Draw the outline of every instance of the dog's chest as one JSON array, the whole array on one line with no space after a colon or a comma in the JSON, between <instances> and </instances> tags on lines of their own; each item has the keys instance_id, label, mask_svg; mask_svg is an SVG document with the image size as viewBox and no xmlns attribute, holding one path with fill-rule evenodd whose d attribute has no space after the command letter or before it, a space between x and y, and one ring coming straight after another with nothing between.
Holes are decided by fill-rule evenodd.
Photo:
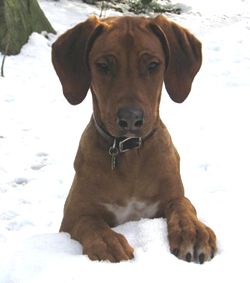
<instances>
[{"instance_id":1,"label":"dog's chest","mask_svg":"<svg viewBox=\"0 0 250 283\"><path fill-rule=\"evenodd\" d=\"M138 220L142 218L153 218L156 214L158 210L159 204L159 202L149 203L144 201L140 201L133 199L132 199L125 204L127 205L122 206L115 204L104 204L105 208L112 213L113 213L116 219L116 224L118 225L124 223L128 221Z\"/></svg>"}]
</instances>

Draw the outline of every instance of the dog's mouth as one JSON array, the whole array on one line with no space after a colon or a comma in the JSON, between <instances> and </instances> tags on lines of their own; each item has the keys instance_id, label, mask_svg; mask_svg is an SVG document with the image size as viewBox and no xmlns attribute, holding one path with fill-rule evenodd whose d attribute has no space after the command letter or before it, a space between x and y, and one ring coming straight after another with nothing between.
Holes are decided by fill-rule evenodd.
<instances>
[{"instance_id":1,"label":"dog's mouth","mask_svg":"<svg viewBox=\"0 0 250 283\"><path fill-rule=\"evenodd\" d=\"M114 137L119 138L127 137L128 138L143 138L149 134L152 130L152 129L151 125L145 123L143 126L137 129L122 129L118 126L117 125L113 125L113 127L107 127L108 132Z\"/></svg>"},{"instance_id":2,"label":"dog's mouth","mask_svg":"<svg viewBox=\"0 0 250 283\"><path fill-rule=\"evenodd\" d=\"M112 130L108 133L112 134L110 135L116 138L142 138L142 139L146 138L151 135L152 131L153 133L155 129L154 127L148 127L145 125L146 126L138 130L128 130L130 131L115 129L113 132Z\"/></svg>"},{"instance_id":3,"label":"dog's mouth","mask_svg":"<svg viewBox=\"0 0 250 283\"><path fill-rule=\"evenodd\" d=\"M131 130L129 131L119 131L118 135L116 137L120 138L124 137L129 138L139 138L144 136L143 132L140 130Z\"/></svg>"}]
</instances>

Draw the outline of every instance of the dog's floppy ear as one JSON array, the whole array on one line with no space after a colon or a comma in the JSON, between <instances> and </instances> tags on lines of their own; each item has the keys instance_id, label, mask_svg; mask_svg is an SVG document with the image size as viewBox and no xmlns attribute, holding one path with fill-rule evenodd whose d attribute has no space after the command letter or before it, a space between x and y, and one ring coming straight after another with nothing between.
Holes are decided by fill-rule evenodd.
<instances>
[{"instance_id":1,"label":"dog's floppy ear","mask_svg":"<svg viewBox=\"0 0 250 283\"><path fill-rule=\"evenodd\" d=\"M64 95L69 102L74 105L81 103L85 97L90 86L91 78L87 60L87 54L89 50L89 46L93 43L94 38L100 33L100 27L98 30L98 19L95 17L91 17L84 22L77 25L60 36L52 46L52 62L62 85Z\"/></svg>"},{"instance_id":2,"label":"dog's floppy ear","mask_svg":"<svg viewBox=\"0 0 250 283\"><path fill-rule=\"evenodd\" d=\"M184 101L187 97L191 89L193 79L199 70L201 66L202 59L201 48L201 44L199 40L186 29L175 23L167 19L163 16L159 16L152 20L153 22L164 34L165 39L167 42L163 48L168 48L167 52L164 50L167 54L167 67L164 76L164 80L167 91L173 101L180 103ZM161 36L161 41L163 40Z\"/></svg>"}]
</instances>

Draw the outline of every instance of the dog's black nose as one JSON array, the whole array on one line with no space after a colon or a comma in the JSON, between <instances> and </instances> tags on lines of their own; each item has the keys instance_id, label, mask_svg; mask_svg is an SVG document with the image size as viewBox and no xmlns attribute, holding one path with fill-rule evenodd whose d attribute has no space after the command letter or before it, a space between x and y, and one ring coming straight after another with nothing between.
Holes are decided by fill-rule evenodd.
<instances>
[{"instance_id":1,"label":"dog's black nose","mask_svg":"<svg viewBox=\"0 0 250 283\"><path fill-rule=\"evenodd\" d=\"M117 123L120 129L130 131L134 131L139 129L143 126L144 122L144 115L142 110L138 108L125 107L120 109L119 110L117 114Z\"/></svg>"}]
</instances>

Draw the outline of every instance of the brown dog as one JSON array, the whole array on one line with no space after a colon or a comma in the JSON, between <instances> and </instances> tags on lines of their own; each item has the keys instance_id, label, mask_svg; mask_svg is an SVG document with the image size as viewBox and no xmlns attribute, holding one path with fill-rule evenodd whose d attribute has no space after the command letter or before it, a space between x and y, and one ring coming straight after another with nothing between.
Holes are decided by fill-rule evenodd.
<instances>
[{"instance_id":1,"label":"brown dog","mask_svg":"<svg viewBox=\"0 0 250 283\"><path fill-rule=\"evenodd\" d=\"M180 259L202 263L212 258L216 251L216 237L212 230L198 220L195 209L185 196L180 174L179 157L168 132L159 117L159 105L163 81L171 98L176 102L183 102L190 92L192 82L201 65L201 44L189 31L162 16L153 19L140 17L114 17L103 19L92 17L64 33L53 45L52 58L54 66L63 88L64 95L71 104L78 104L84 99L90 87L93 99L93 115L89 124L82 136L74 165L76 173L69 195L65 204L64 215L60 230L68 233L82 244L85 253L93 260L107 260L114 262L133 258L133 249L122 235L115 232L109 228L131 220L143 218L166 217L168 226L168 235L171 252Z\"/></svg>"}]
</instances>

